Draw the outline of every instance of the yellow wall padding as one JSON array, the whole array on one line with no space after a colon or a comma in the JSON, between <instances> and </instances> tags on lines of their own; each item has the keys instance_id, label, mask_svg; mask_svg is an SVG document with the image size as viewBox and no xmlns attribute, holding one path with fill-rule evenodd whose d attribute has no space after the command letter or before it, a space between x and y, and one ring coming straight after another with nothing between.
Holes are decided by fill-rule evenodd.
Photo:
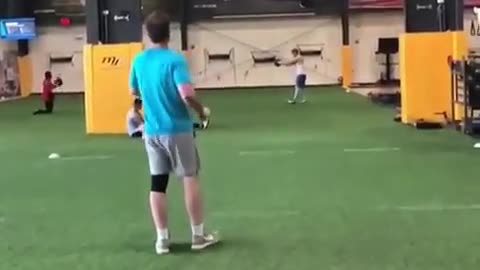
<instances>
[{"instance_id":1,"label":"yellow wall padding","mask_svg":"<svg viewBox=\"0 0 480 270\"><path fill-rule=\"evenodd\" d=\"M131 44L99 45L85 45L84 50L84 66L86 130L88 134L121 134L126 133L126 115L129 109L132 105L133 98L128 85L128 79L132 60L135 55L143 49L142 43L133 43Z\"/></svg>"},{"instance_id":2,"label":"yellow wall padding","mask_svg":"<svg viewBox=\"0 0 480 270\"><path fill-rule=\"evenodd\" d=\"M22 97L26 97L30 95L33 89L33 69L31 60L29 56L28 55L26 56L18 57L17 60L19 76L20 89L21 95Z\"/></svg>"},{"instance_id":3,"label":"yellow wall padding","mask_svg":"<svg viewBox=\"0 0 480 270\"><path fill-rule=\"evenodd\" d=\"M85 120L86 130L87 134L92 133L93 129L93 110L92 106L93 100L93 96L91 93L93 90L93 45L85 45L83 51L83 55L84 59L83 64L84 64L83 68L84 78L84 91L85 113Z\"/></svg>"},{"instance_id":4,"label":"yellow wall padding","mask_svg":"<svg viewBox=\"0 0 480 270\"><path fill-rule=\"evenodd\" d=\"M457 32L452 32L453 44L453 54L452 56L454 60L462 60L464 56L465 57L466 57L468 52L468 48L467 33L463 31L459 31Z\"/></svg>"},{"instance_id":5,"label":"yellow wall padding","mask_svg":"<svg viewBox=\"0 0 480 270\"><path fill-rule=\"evenodd\" d=\"M457 60L461 61L467 56L468 50L468 45L467 36L466 32L462 31L457 31L459 32L452 32L453 38L453 52L452 56L453 60ZM456 121L462 120L464 112L464 108L462 104L458 104L456 103L454 107L455 113L455 119L453 120L458 120Z\"/></svg>"},{"instance_id":6,"label":"yellow wall padding","mask_svg":"<svg viewBox=\"0 0 480 270\"><path fill-rule=\"evenodd\" d=\"M453 53L453 36L451 32L439 32L437 33L408 33L400 35L400 58L401 82L402 122L406 124L413 124L421 120L435 122L444 122L444 117L440 114L445 112L451 119L452 111L451 78L450 69L448 63L448 59Z\"/></svg>"},{"instance_id":7,"label":"yellow wall padding","mask_svg":"<svg viewBox=\"0 0 480 270\"><path fill-rule=\"evenodd\" d=\"M343 82L343 87L346 88L350 87L350 86L352 82L353 73L352 54L352 50L351 46L347 45L343 45L341 54L342 60L342 69L341 67Z\"/></svg>"}]
</instances>

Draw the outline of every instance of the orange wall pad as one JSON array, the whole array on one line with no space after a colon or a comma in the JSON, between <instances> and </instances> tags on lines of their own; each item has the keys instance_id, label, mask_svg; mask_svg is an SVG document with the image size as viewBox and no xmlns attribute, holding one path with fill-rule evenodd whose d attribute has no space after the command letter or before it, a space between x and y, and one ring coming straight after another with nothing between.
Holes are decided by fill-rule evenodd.
<instances>
[{"instance_id":1,"label":"orange wall pad","mask_svg":"<svg viewBox=\"0 0 480 270\"><path fill-rule=\"evenodd\" d=\"M400 59L401 81L402 122L406 124L413 124L420 120L436 122L443 122L444 119L441 113L446 112L449 118L451 118L452 112L451 78L450 69L448 63L448 57L453 54L453 36L451 32L441 32L439 33L414 33L402 34L400 37Z\"/></svg>"},{"instance_id":2,"label":"orange wall pad","mask_svg":"<svg viewBox=\"0 0 480 270\"><path fill-rule=\"evenodd\" d=\"M17 59L19 74L20 89L21 95L22 97L26 97L30 95L33 89L33 69L31 60L29 56L28 55L26 56L18 57Z\"/></svg>"},{"instance_id":3,"label":"orange wall pad","mask_svg":"<svg viewBox=\"0 0 480 270\"><path fill-rule=\"evenodd\" d=\"M131 63L134 56L143 49L142 43L133 43L131 44L101 45L85 45L84 50L84 65L86 130L88 134L122 134L126 133L126 115L129 109L132 105L133 99L128 84Z\"/></svg>"},{"instance_id":4,"label":"orange wall pad","mask_svg":"<svg viewBox=\"0 0 480 270\"><path fill-rule=\"evenodd\" d=\"M342 49L341 53L342 61L342 69L341 67L342 73L343 83L343 87L346 88L350 87L350 86L352 82L353 72L352 57L352 48L349 46L343 46Z\"/></svg>"}]
</instances>

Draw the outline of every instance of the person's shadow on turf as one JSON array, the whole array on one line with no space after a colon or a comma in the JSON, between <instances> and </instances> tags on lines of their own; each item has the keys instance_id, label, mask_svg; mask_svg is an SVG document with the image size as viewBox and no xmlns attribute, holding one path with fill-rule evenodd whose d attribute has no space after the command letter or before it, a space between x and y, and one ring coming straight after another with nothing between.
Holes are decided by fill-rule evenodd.
<instances>
[{"instance_id":1,"label":"person's shadow on turf","mask_svg":"<svg viewBox=\"0 0 480 270\"><path fill-rule=\"evenodd\" d=\"M223 241L215 245L210 247L209 248L202 251L192 251L191 246L193 244L185 242L181 243L171 243L170 248L170 252L173 254L185 254L189 253L194 254L205 253L212 252L218 249L225 244L224 243Z\"/></svg>"},{"instance_id":2,"label":"person's shadow on turf","mask_svg":"<svg viewBox=\"0 0 480 270\"><path fill-rule=\"evenodd\" d=\"M170 254L200 254L204 253L213 252L224 246L226 244L223 239L221 243L220 241L218 244L211 247L202 251L192 251L191 246L192 244L189 242L181 242L171 243L170 246ZM128 247L136 252L141 253L152 253L151 250L151 245L137 245L138 243L137 241L135 244L131 243L128 243Z\"/></svg>"}]
</instances>

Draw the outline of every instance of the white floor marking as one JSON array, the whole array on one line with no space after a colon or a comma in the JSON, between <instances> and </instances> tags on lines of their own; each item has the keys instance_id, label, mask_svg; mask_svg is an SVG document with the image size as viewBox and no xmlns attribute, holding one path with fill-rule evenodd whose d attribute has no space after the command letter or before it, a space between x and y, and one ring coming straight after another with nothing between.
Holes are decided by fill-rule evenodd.
<instances>
[{"instance_id":1,"label":"white floor marking","mask_svg":"<svg viewBox=\"0 0 480 270\"><path fill-rule=\"evenodd\" d=\"M247 151L243 151L239 152L239 155L242 156L266 156L285 155L291 155L296 153L295 151L291 150L284 149L282 150L267 150Z\"/></svg>"},{"instance_id":2,"label":"white floor marking","mask_svg":"<svg viewBox=\"0 0 480 270\"><path fill-rule=\"evenodd\" d=\"M24 98L25 97L21 97L22 96L18 97L12 97L1 99L0 98L0 102L5 102L17 100Z\"/></svg>"},{"instance_id":3,"label":"white floor marking","mask_svg":"<svg viewBox=\"0 0 480 270\"><path fill-rule=\"evenodd\" d=\"M58 159L55 160L62 161L75 161L94 160L108 160L113 158L113 156L105 155L94 155L90 156L73 156L61 157Z\"/></svg>"},{"instance_id":4,"label":"white floor marking","mask_svg":"<svg viewBox=\"0 0 480 270\"><path fill-rule=\"evenodd\" d=\"M417 205L407 206L387 207L383 207L380 209L385 210L391 210L389 209L400 211L418 211L416 212L422 211L426 212L427 211L455 211L476 210L480 210L480 204L471 204L469 205Z\"/></svg>"},{"instance_id":5,"label":"white floor marking","mask_svg":"<svg viewBox=\"0 0 480 270\"><path fill-rule=\"evenodd\" d=\"M396 147L379 147L375 148L350 148L344 149L344 152L348 153L363 152L391 152L400 151L400 148Z\"/></svg>"},{"instance_id":6,"label":"white floor marking","mask_svg":"<svg viewBox=\"0 0 480 270\"><path fill-rule=\"evenodd\" d=\"M230 212L224 211L214 212L210 214L214 217L235 218L244 218L267 219L285 217L287 217L300 216L300 211L287 210L285 211L228 211Z\"/></svg>"}]
</instances>

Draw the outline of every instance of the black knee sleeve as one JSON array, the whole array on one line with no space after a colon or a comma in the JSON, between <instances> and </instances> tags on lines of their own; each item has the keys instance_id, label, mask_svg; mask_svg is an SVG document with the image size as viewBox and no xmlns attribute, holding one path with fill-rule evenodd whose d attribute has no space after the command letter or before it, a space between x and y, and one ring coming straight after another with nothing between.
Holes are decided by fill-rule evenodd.
<instances>
[{"instance_id":1,"label":"black knee sleeve","mask_svg":"<svg viewBox=\"0 0 480 270\"><path fill-rule=\"evenodd\" d=\"M154 192L162 193L166 193L168 185L169 179L169 175L167 174L165 175L153 175L151 178L151 191Z\"/></svg>"}]
</instances>

